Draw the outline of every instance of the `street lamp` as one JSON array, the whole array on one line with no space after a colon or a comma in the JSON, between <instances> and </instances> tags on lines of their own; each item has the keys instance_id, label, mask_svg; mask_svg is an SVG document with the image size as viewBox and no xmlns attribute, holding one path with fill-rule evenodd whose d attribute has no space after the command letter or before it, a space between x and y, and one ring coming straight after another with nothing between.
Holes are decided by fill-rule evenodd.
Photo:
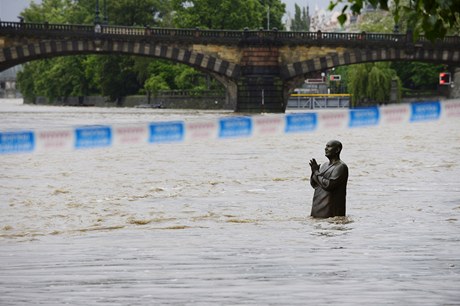
<instances>
[{"instance_id":1,"label":"street lamp","mask_svg":"<svg viewBox=\"0 0 460 306\"><path fill-rule=\"evenodd\" d=\"M99 0L96 0L95 9L95 24L100 24L100 7ZM103 24L108 24L107 8L106 1L107 0L103 0Z\"/></svg>"},{"instance_id":2,"label":"street lamp","mask_svg":"<svg viewBox=\"0 0 460 306\"><path fill-rule=\"evenodd\" d=\"M104 15L103 22L106 26L108 24L108 20L107 9L106 0L103 0L103 5Z\"/></svg>"},{"instance_id":3,"label":"street lamp","mask_svg":"<svg viewBox=\"0 0 460 306\"><path fill-rule=\"evenodd\" d=\"M270 30L270 7L268 4L267 9L267 30Z\"/></svg>"},{"instance_id":4,"label":"street lamp","mask_svg":"<svg viewBox=\"0 0 460 306\"><path fill-rule=\"evenodd\" d=\"M100 23L100 19L99 14L100 14L99 7L99 0L96 0L95 15L95 22L93 23L98 24Z\"/></svg>"}]
</instances>

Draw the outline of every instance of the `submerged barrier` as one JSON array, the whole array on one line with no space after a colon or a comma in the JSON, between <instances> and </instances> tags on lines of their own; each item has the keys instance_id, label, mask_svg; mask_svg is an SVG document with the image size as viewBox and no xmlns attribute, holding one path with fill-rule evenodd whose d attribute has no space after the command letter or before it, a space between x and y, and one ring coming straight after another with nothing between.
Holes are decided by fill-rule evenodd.
<instances>
[{"instance_id":1,"label":"submerged barrier","mask_svg":"<svg viewBox=\"0 0 460 306\"><path fill-rule=\"evenodd\" d=\"M424 101L407 104L348 109L338 109L282 114L270 114L250 116L232 116L200 121L167 121L127 124L83 126L30 130L14 130L0 131L0 154L9 154L78 150L94 148L102 148L120 146L145 145L161 143L174 143L262 136L281 135L295 133L307 133L322 129L349 129L387 125L404 124L454 118L460 118L460 102L449 101Z\"/></svg>"}]
</instances>

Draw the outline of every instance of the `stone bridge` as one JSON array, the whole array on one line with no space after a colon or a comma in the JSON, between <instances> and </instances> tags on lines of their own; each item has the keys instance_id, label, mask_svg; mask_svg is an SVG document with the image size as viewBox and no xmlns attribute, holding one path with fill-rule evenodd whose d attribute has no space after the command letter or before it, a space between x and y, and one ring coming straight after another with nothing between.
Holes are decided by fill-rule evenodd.
<instances>
[{"instance_id":1,"label":"stone bridge","mask_svg":"<svg viewBox=\"0 0 460 306\"><path fill-rule=\"evenodd\" d=\"M289 91L304 80L308 76L337 66L376 61L420 61L458 65L460 61L460 36L447 37L433 43L420 36L416 41L410 34L350 33L312 32L289 32L273 30L243 31L158 28L121 27L117 26L19 23L13 22L0 22L0 71L19 64L34 60L59 56L85 54L125 54L165 59L185 64L212 75L227 88L227 103L238 112L285 112Z\"/></svg>"}]
</instances>

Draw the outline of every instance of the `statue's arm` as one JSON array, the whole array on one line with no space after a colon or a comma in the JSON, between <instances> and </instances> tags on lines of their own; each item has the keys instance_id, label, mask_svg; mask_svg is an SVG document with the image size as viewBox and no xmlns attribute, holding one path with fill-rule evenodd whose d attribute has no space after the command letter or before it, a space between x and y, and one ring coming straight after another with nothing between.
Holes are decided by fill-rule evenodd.
<instances>
[{"instance_id":1,"label":"statue's arm","mask_svg":"<svg viewBox=\"0 0 460 306\"><path fill-rule=\"evenodd\" d=\"M318 175L314 173L319 173L319 171L315 171L315 172L312 172L310 178L310 185L314 188L318 187L319 186L317 176Z\"/></svg>"},{"instance_id":2,"label":"statue's arm","mask_svg":"<svg viewBox=\"0 0 460 306\"><path fill-rule=\"evenodd\" d=\"M317 188L318 186L317 176L319 173L320 167L321 165L317 163L315 159L313 159L315 158L311 159L309 164L310 164L311 169L310 184L313 188Z\"/></svg>"},{"instance_id":3,"label":"statue's arm","mask_svg":"<svg viewBox=\"0 0 460 306\"><path fill-rule=\"evenodd\" d=\"M327 179L323 176L318 176L319 172L316 172L312 174L312 179L320 186L327 191L331 191L335 190L338 186L340 186L344 183L345 183L348 178L348 169L346 165L345 164L341 164L334 168L332 173Z\"/></svg>"}]
</instances>

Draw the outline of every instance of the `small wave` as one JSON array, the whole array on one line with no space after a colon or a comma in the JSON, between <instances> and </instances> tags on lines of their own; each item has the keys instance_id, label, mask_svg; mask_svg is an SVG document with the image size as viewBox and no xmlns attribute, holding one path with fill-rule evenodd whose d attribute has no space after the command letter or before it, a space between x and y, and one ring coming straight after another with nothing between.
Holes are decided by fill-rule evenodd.
<instances>
[{"instance_id":1,"label":"small wave","mask_svg":"<svg viewBox=\"0 0 460 306\"><path fill-rule=\"evenodd\" d=\"M14 239L15 238L26 238L30 237L30 238L42 236L45 236L45 234L36 232L20 232L18 233L4 234L0 234L0 238Z\"/></svg>"},{"instance_id":2,"label":"small wave","mask_svg":"<svg viewBox=\"0 0 460 306\"><path fill-rule=\"evenodd\" d=\"M74 230L77 232L86 232L97 231L114 230L121 229L125 227L124 225L117 225L113 226L107 226L95 227L85 228Z\"/></svg>"},{"instance_id":3,"label":"small wave","mask_svg":"<svg viewBox=\"0 0 460 306\"><path fill-rule=\"evenodd\" d=\"M146 219L131 219L128 221L130 224L141 225L146 225L152 222L152 220Z\"/></svg>"},{"instance_id":4,"label":"small wave","mask_svg":"<svg viewBox=\"0 0 460 306\"><path fill-rule=\"evenodd\" d=\"M61 189L57 189L53 191L52 194L52 195L67 194L71 192L68 190Z\"/></svg>"},{"instance_id":5,"label":"small wave","mask_svg":"<svg viewBox=\"0 0 460 306\"><path fill-rule=\"evenodd\" d=\"M177 225L175 226L171 226L162 228L160 229L169 230L179 230L191 228L193 227L189 226L181 225Z\"/></svg>"},{"instance_id":6,"label":"small wave","mask_svg":"<svg viewBox=\"0 0 460 306\"><path fill-rule=\"evenodd\" d=\"M156 187L149 190L152 192L163 192L167 189L160 187Z\"/></svg>"},{"instance_id":7,"label":"small wave","mask_svg":"<svg viewBox=\"0 0 460 306\"><path fill-rule=\"evenodd\" d=\"M252 193L257 193L266 192L266 189L261 188L258 188L254 189L250 189L245 192Z\"/></svg>"},{"instance_id":8,"label":"small wave","mask_svg":"<svg viewBox=\"0 0 460 306\"><path fill-rule=\"evenodd\" d=\"M230 219L225 221L228 223L257 223L257 221L252 219Z\"/></svg>"},{"instance_id":9,"label":"small wave","mask_svg":"<svg viewBox=\"0 0 460 306\"><path fill-rule=\"evenodd\" d=\"M194 222L205 220L210 220L219 219L219 216L216 214L212 212L209 212L209 213L202 215L195 216L190 219ZM233 217L235 216L230 216Z\"/></svg>"},{"instance_id":10,"label":"small wave","mask_svg":"<svg viewBox=\"0 0 460 306\"><path fill-rule=\"evenodd\" d=\"M224 183L223 182L215 181L209 181L208 183L213 186L220 184Z\"/></svg>"},{"instance_id":11,"label":"small wave","mask_svg":"<svg viewBox=\"0 0 460 306\"><path fill-rule=\"evenodd\" d=\"M337 216L335 217L326 219L327 221L328 222L332 224L349 224L355 222L350 218L352 217L346 216Z\"/></svg>"}]
</instances>

